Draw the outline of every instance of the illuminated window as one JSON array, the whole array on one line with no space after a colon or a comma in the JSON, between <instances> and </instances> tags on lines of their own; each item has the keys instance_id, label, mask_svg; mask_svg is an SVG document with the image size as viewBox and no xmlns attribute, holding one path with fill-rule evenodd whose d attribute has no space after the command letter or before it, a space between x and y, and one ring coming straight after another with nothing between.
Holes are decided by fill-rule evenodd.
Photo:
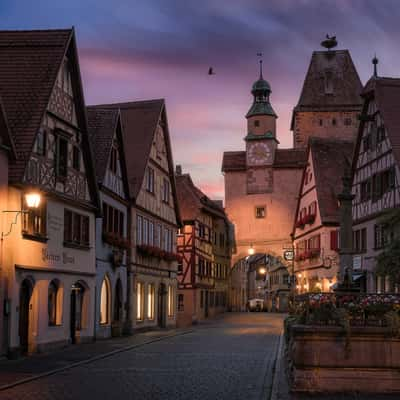
<instances>
[{"instance_id":1,"label":"illuminated window","mask_svg":"<svg viewBox=\"0 0 400 400\"><path fill-rule=\"evenodd\" d=\"M108 324L109 322L109 316L110 294L110 287L109 282L107 276L102 282L100 298L100 324Z\"/></svg>"},{"instance_id":2,"label":"illuminated window","mask_svg":"<svg viewBox=\"0 0 400 400\"><path fill-rule=\"evenodd\" d=\"M154 318L154 309L155 293L155 289L154 284L148 284L147 303L147 317L149 320L153 320Z\"/></svg>"},{"instance_id":3,"label":"illuminated window","mask_svg":"<svg viewBox=\"0 0 400 400\"><path fill-rule=\"evenodd\" d=\"M51 281L48 288L48 324L49 326L53 326L57 324L57 302L58 286L56 282L55 281Z\"/></svg>"},{"instance_id":4,"label":"illuminated window","mask_svg":"<svg viewBox=\"0 0 400 400\"><path fill-rule=\"evenodd\" d=\"M47 233L46 225L47 208L45 199L42 197L39 207L34 209L29 209L25 198L23 204L23 210L28 212L23 212L23 220L22 229L25 239L27 234L30 237L45 237Z\"/></svg>"},{"instance_id":5,"label":"illuminated window","mask_svg":"<svg viewBox=\"0 0 400 400\"><path fill-rule=\"evenodd\" d=\"M174 315L174 292L173 287L174 286L170 285L168 287L168 315L169 317L173 317Z\"/></svg>"},{"instance_id":6,"label":"illuminated window","mask_svg":"<svg viewBox=\"0 0 400 400\"><path fill-rule=\"evenodd\" d=\"M266 214L266 210L265 206L256 206L255 209L255 214L256 218L265 218Z\"/></svg>"},{"instance_id":7,"label":"illuminated window","mask_svg":"<svg viewBox=\"0 0 400 400\"><path fill-rule=\"evenodd\" d=\"M136 316L137 320L142 321L144 316L144 311L143 313L144 307L144 287L143 283L139 282L137 282L136 287L137 308Z\"/></svg>"}]
</instances>

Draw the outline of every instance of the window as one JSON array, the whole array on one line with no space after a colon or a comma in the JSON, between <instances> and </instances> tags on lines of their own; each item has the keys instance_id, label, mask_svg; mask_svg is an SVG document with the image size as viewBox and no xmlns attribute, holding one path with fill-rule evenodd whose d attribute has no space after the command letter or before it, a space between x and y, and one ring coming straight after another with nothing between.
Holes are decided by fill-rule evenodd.
<instances>
[{"instance_id":1,"label":"window","mask_svg":"<svg viewBox=\"0 0 400 400\"><path fill-rule=\"evenodd\" d=\"M255 209L255 214L256 218L265 218L266 214L266 210L265 206L256 206Z\"/></svg>"},{"instance_id":2,"label":"window","mask_svg":"<svg viewBox=\"0 0 400 400\"><path fill-rule=\"evenodd\" d=\"M332 121L332 125L335 126L337 125L337 122L335 118L333 118Z\"/></svg>"},{"instance_id":3,"label":"window","mask_svg":"<svg viewBox=\"0 0 400 400\"><path fill-rule=\"evenodd\" d=\"M316 215L316 205L317 205L316 201L314 201L309 205L308 210L308 215L313 216L315 217Z\"/></svg>"},{"instance_id":4,"label":"window","mask_svg":"<svg viewBox=\"0 0 400 400\"><path fill-rule=\"evenodd\" d=\"M371 197L371 179L368 179L363 182L361 182L360 189L360 201L366 201L370 199Z\"/></svg>"},{"instance_id":5,"label":"window","mask_svg":"<svg viewBox=\"0 0 400 400\"><path fill-rule=\"evenodd\" d=\"M148 284L147 303L147 317L149 320L153 320L154 319L154 315L155 303L154 304L155 298L155 288L154 284Z\"/></svg>"},{"instance_id":6,"label":"window","mask_svg":"<svg viewBox=\"0 0 400 400\"><path fill-rule=\"evenodd\" d=\"M36 140L36 153L42 156L44 156L46 153L46 141L47 135L45 130L41 128L38 132Z\"/></svg>"},{"instance_id":7,"label":"window","mask_svg":"<svg viewBox=\"0 0 400 400\"><path fill-rule=\"evenodd\" d=\"M374 248L376 249L380 249L384 247L388 244L389 240L389 233L387 227L384 225L375 225L374 228Z\"/></svg>"},{"instance_id":8,"label":"window","mask_svg":"<svg viewBox=\"0 0 400 400\"><path fill-rule=\"evenodd\" d=\"M327 70L324 75L325 93L326 94L333 94L333 74L331 70Z\"/></svg>"},{"instance_id":9,"label":"window","mask_svg":"<svg viewBox=\"0 0 400 400\"><path fill-rule=\"evenodd\" d=\"M199 223L198 232L199 230L199 236L201 239L205 239L206 234L206 230L204 225L201 223Z\"/></svg>"},{"instance_id":10,"label":"window","mask_svg":"<svg viewBox=\"0 0 400 400\"><path fill-rule=\"evenodd\" d=\"M151 221L149 221L149 227L148 240L148 244L152 246L154 245L154 223Z\"/></svg>"},{"instance_id":11,"label":"window","mask_svg":"<svg viewBox=\"0 0 400 400\"><path fill-rule=\"evenodd\" d=\"M118 152L117 148L113 145L111 149L110 158L110 162L109 167L111 171L115 174L117 174L118 156Z\"/></svg>"},{"instance_id":12,"label":"window","mask_svg":"<svg viewBox=\"0 0 400 400\"><path fill-rule=\"evenodd\" d=\"M352 122L351 118L345 118L344 120L344 124L345 126L349 126L353 123Z\"/></svg>"},{"instance_id":13,"label":"window","mask_svg":"<svg viewBox=\"0 0 400 400\"><path fill-rule=\"evenodd\" d=\"M200 292L200 308L203 308L204 306L204 292L202 289Z\"/></svg>"},{"instance_id":14,"label":"window","mask_svg":"<svg viewBox=\"0 0 400 400\"><path fill-rule=\"evenodd\" d=\"M111 206L104 202L103 203L103 216L102 227L103 233L107 233L122 237L124 236L124 221L125 217L123 212Z\"/></svg>"},{"instance_id":15,"label":"window","mask_svg":"<svg viewBox=\"0 0 400 400\"><path fill-rule=\"evenodd\" d=\"M143 217L139 215L137 215L137 219L136 234L136 240L138 245L139 245L143 244L143 234L142 236L143 230Z\"/></svg>"},{"instance_id":16,"label":"window","mask_svg":"<svg viewBox=\"0 0 400 400\"><path fill-rule=\"evenodd\" d=\"M80 150L77 146L73 146L73 168L78 171L80 171Z\"/></svg>"},{"instance_id":17,"label":"window","mask_svg":"<svg viewBox=\"0 0 400 400\"><path fill-rule=\"evenodd\" d=\"M142 239L142 243L146 245L148 244L148 229L149 223L148 219L144 218L143 219L143 228Z\"/></svg>"},{"instance_id":18,"label":"window","mask_svg":"<svg viewBox=\"0 0 400 400\"><path fill-rule=\"evenodd\" d=\"M323 126L323 120L321 119L319 119L319 125L322 126Z\"/></svg>"},{"instance_id":19,"label":"window","mask_svg":"<svg viewBox=\"0 0 400 400\"><path fill-rule=\"evenodd\" d=\"M55 162L56 168L56 173L57 177L63 178L67 177L68 157L68 141L65 137L58 136L57 139L57 145Z\"/></svg>"},{"instance_id":20,"label":"window","mask_svg":"<svg viewBox=\"0 0 400 400\"><path fill-rule=\"evenodd\" d=\"M142 321L144 317L144 311L143 313L144 307L144 287L143 283L139 282L137 282L136 287L136 309L137 307L136 314L136 318L138 321Z\"/></svg>"},{"instance_id":21,"label":"window","mask_svg":"<svg viewBox=\"0 0 400 400\"><path fill-rule=\"evenodd\" d=\"M178 294L178 311L184 311L184 295L182 294Z\"/></svg>"},{"instance_id":22,"label":"window","mask_svg":"<svg viewBox=\"0 0 400 400\"><path fill-rule=\"evenodd\" d=\"M43 197L40 206L36 209L28 209L25 199L23 203L23 208L24 212L23 215L23 219L22 230L24 235L34 236L39 237L45 237L47 233L46 222L47 211L45 199Z\"/></svg>"},{"instance_id":23,"label":"window","mask_svg":"<svg viewBox=\"0 0 400 400\"><path fill-rule=\"evenodd\" d=\"M151 193L154 193L154 169L150 167L148 167L146 173L146 190Z\"/></svg>"},{"instance_id":24,"label":"window","mask_svg":"<svg viewBox=\"0 0 400 400\"><path fill-rule=\"evenodd\" d=\"M169 203L170 195L170 185L168 180L164 178L163 183L163 189L162 198L163 202L168 203Z\"/></svg>"},{"instance_id":25,"label":"window","mask_svg":"<svg viewBox=\"0 0 400 400\"><path fill-rule=\"evenodd\" d=\"M219 244L221 248L222 246L222 249L225 245L225 235L222 233L220 233L219 236Z\"/></svg>"},{"instance_id":26,"label":"window","mask_svg":"<svg viewBox=\"0 0 400 400\"><path fill-rule=\"evenodd\" d=\"M372 146L371 145L371 136L370 134L366 134L363 139L363 148L364 152L370 150Z\"/></svg>"},{"instance_id":27,"label":"window","mask_svg":"<svg viewBox=\"0 0 400 400\"><path fill-rule=\"evenodd\" d=\"M330 246L331 250L338 251L339 249L339 232L338 230L334 230L330 232Z\"/></svg>"},{"instance_id":28,"label":"window","mask_svg":"<svg viewBox=\"0 0 400 400\"><path fill-rule=\"evenodd\" d=\"M254 122L254 126L257 127L261 126L260 125L260 121L259 120L255 120Z\"/></svg>"},{"instance_id":29,"label":"window","mask_svg":"<svg viewBox=\"0 0 400 400\"><path fill-rule=\"evenodd\" d=\"M182 274L183 270L183 262L179 262L177 265L177 270L178 274Z\"/></svg>"},{"instance_id":30,"label":"window","mask_svg":"<svg viewBox=\"0 0 400 400\"><path fill-rule=\"evenodd\" d=\"M168 252L172 252L173 242L172 244L173 238L172 240L173 232L172 230L168 228L164 228L164 233L163 250L164 250Z\"/></svg>"},{"instance_id":31,"label":"window","mask_svg":"<svg viewBox=\"0 0 400 400\"><path fill-rule=\"evenodd\" d=\"M175 308L174 301L174 290L172 285L169 285L168 288L168 315L169 317L173 317L174 315L174 306Z\"/></svg>"},{"instance_id":32,"label":"window","mask_svg":"<svg viewBox=\"0 0 400 400\"><path fill-rule=\"evenodd\" d=\"M89 236L89 217L74 212L64 208L64 245L75 245L88 247L90 243Z\"/></svg>"},{"instance_id":33,"label":"window","mask_svg":"<svg viewBox=\"0 0 400 400\"><path fill-rule=\"evenodd\" d=\"M48 289L48 324L49 326L53 326L57 325L57 304L58 286L57 284L54 280L50 282Z\"/></svg>"},{"instance_id":34,"label":"window","mask_svg":"<svg viewBox=\"0 0 400 400\"><path fill-rule=\"evenodd\" d=\"M161 248L162 229L162 226L159 224L157 224L156 227L156 231L154 244L156 247Z\"/></svg>"},{"instance_id":35,"label":"window","mask_svg":"<svg viewBox=\"0 0 400 400\"><path fill-rule=\"evenodd\" d=\"M109 282L107 277L106 276L103 280L101 288L100 297L100 324L108 324L109 322L110 297L110 287Z\"/></svg>"}]
</instances>

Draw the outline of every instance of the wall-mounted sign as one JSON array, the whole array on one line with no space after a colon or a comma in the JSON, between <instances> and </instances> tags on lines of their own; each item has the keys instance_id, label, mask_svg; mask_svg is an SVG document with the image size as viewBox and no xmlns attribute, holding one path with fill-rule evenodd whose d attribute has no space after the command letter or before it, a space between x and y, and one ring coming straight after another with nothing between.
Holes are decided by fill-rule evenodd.
<instances>
[{"instance_id":1,"label":"wall-mounted sign","mask_svg":"<svg viewBox=\"0 0 400 400\"><path fill-rule=\"evenodd\" d=\"M353 270L361 270L362 264L362 259L361 255L354 255L353 258Z\"/></svg>"},{"instance_id":2,"label":"wall-mounted sign","mask_svg":"<svg viewBox=\"0 0 400 400\"><path fill-rule=\"evenodd\" d=\"M284 251L283 255L285 260L288 261L292 261L294 257L294 251L292 250L287 250L285 251Z\"/></svg>"}]
</instances>

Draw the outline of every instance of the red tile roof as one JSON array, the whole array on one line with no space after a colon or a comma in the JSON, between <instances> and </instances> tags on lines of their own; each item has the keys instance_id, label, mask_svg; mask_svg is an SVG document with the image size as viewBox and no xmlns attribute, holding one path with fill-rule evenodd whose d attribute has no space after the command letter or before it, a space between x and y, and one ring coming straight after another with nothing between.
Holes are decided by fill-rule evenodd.
<instances>
[{"instance_id":1,"label":"red tile roof","mask_svg":"<svg viewBox=\"0 0 400 400\"><path fill-rule=\"evenodd\" d=\"M98 182L102 184L108 164L114 136L116 132L119 116L119 109L104 109L93 107L87 107L88 129L94 155L95 163L95 169Z\"/></svg>"},{"instance_id":2,"label":"red tile roof","mask_svg":"<svg viewBox=\"0 0 400 400\"><path fill-rule=\"evenodd\" d=\"M310 109L333 110L337 109L342 110L345 108L352 109L360 109L362 102L360 95L362 90L362 84L352 60L351 56L348 50L339 50L331 51L317 51L313 52L308 70L305 79L299 100L297 105L294 111ZM328 94L325 91L325 74L328 70L332 75L333 94Z\"/></svg>"},{"instance_id":3,"label":"red tile roof","mask_svg":"<svg viewBox=\"0 0 400 400\"><path fill-rule=\"evenodd\" d=\"M307 160L307 153L305 149L277 149L275 153L275 158L273 166L275 168L302 168L305 164ZM224 152L223 156L222 167L222 172L242 171L246 170L246 151L232 151L230 152Z\"/></svg>"},{"instance_id":4,"label":"red tile roof","mask_svg":"<svg viewBox=\"0 0 400 400\"><path fill-rule=\"evenodd\" d=\"M195 220L202 210L210 214L227 219L224 210L219 203L208 198L199 188L195 186L189 174L183 174L181 175L176 175L177 194L182 220L183 222Z\"/></svg>"},{"instance_id":5,"label":"red tile roof","mask_svg":"<svg viewBox=\"0 0 400 400\"><path fill-rule=\"evenodd\" d=\"M346 168L350 169L353 154L354 142L345 140L310 137L309 147L312 157L314 172L318 204L322 223L339 223L339 212L337 196L342 190L342 178Z\"/></svg>"},{"instance_id":6,"label":"red tile roof","mask_svg":"<svg viewBox=\"0 0 400 400\"><path fill-rule=\"evenodd\" d=\"M26 164L31 153L36 134L45 112L63 58L73 33L72 29L64 30L26 31L0 31L0 91L7 117L12 138L13 138L18 158L16 162L10 165L9 177L11 182L20 182L23 176Z\"/></svg>"}]
</instances>

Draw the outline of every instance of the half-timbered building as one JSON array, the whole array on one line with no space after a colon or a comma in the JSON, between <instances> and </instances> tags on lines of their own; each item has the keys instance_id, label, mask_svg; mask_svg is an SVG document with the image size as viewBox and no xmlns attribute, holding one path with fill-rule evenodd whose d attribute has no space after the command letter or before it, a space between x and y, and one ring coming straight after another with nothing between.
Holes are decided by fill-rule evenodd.
<instances>
[{"instance_id":1,"label":"half-timbered building","mask_svg":"<svg viewBox=\"0 0 400 400\"><path fill-rule=\"evenodd\" d=\"M308 151L308 163L304 170L295 217L293 232L295 253L294 266L294 271L296 275L296 288L298 293L313 291L330 291L336 283L339 270L338 235L340 220L337 195L342 191L342 179L346 166L349 170L351 164L354 142L341 139L318 138L312 137L309 142Z\"/></svg>"},{"instance_id":2,"label":"half-timbered building","mask_svg":"<svg viewBox=\"0 0 400 400\"><path fill-rule=\"evenodd\" d=\"M190 325L226 309L227 303L229 274L230 270L230 257L231 239L229 235L229 225L223 209L220 203L211 200L198 188L194 184L189 174L182 174L178 166L176 176L178 197L182 218L183 226L178 233L177 249L182 258L178 271L178 322L180 326Z\"/></svg>"},{"instance_id":3,"label":"half-timbered building","mask_svg":"<svg viewBox=\"0 0 400 400\"><path fill-rule=\"evenodd\" d=\"M364 102L352 169L353 181L352 192L354 196L352 209L353 221L353 246L354 250L353 263L353 270L366 274L367 291L385 292L394 290L393 284L387 279L376 276L375 271L376 257L390 239L390 234L382 223L381 217L387 210L400 207L399 167L400 163L400 136L399 132L400 116L399 110L400 98L400 79L379 77L375 74L367 83L362 94Z\"/></svg>"},{"instance_id":4,"label":"half-timbered building","mask_svg":"<svg viewBox=\"0 0 400 400\"><path fill-rule=\"evenodd\" d=\"M118 109L104 109L88 106L87 111L90 138L94 155L96 174L100 195L102 214L96 221L96 288L96 307L95 311L96 335L99 338L121 335L126 321L127 281L127 253L130 247L130 241L128 240L129 192L122 133L120 113Z\"/></svg>"},{"instance_id":5,"label":"half-timbered building","mask_svg":"<svg viewBox=\"0 0 400 400\"><path fill-rule=\"evenodd\" d=\"M9 311L7 346L11 353L39 351L61 345L89 340L93 337L94 327L93 313L95 290L95 215L98 209L98 195L87 131L87 124L74 31L69 29L42 31L0 31L0 91L16 151L16 158L9 166L9 182L8 211L3 219L2 237L3 247L3 263L7 280L5 291L6 304Z\"/></svg>"},{"instance_id":6,"label":"half-timbered building","mask_svg":"<svg viewBox=\"0 0 400 400\"><path fill-rule=\"evenodd\" d=\"M131 320L130 324L133 329L145 329L157 327L172 327L176 325L177 261L179 257L176 253L176 234L180 221L176 192L172 153L165 103L163 99L103 105L94 107L120 109L130 199L130 236L133 246L131 250L131 258L128 270L128 316Z\"/></svg>"}]
</instances>

